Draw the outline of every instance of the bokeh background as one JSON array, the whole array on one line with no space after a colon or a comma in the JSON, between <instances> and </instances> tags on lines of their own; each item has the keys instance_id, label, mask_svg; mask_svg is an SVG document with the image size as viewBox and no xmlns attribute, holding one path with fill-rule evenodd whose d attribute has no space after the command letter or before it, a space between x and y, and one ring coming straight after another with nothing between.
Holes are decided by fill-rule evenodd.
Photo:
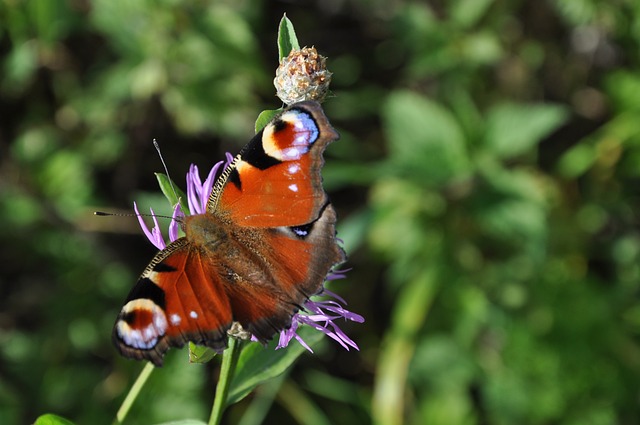
<instances>
[{"instance_id":1,"label":"bokeh background","mask_svg":"<svg viewBox=\"0 0 640 425\"><path fill-rule=\"evenodd\" d=\"M312 355L304 355L287 375L258 389L255 394L229 410L225 423L342 424L592 424L640 424L640 3L634 0L466 0L444 1L327 0L305 1L243 0L190 1L186 0L3 0L0 11L0 423L27 424L49 411L83 424L109 424L142 364L119 358L110 342L111 327L126 295L154 252L132 217L93 217L93 210L131 213L132 201L165 213L171 211L152 174L163 170L151 141L158 139L172 177L180 183L191 162L204 170L249 140L258 112L280 106L271 83L277 63L276 30L284 11L294 23L301 45L316 45L333 72L332 97L325 102L326 112L343 137L326 151L325 184L340 215L339 233L350 256L348 278L331 285L368 321L344 326L362 350L347 352L327 341ZM212 400L217 365L188 365L185 351L173 350L142 392L129 418L132 425L208 416Z\"/></svg>"}]
</instances>

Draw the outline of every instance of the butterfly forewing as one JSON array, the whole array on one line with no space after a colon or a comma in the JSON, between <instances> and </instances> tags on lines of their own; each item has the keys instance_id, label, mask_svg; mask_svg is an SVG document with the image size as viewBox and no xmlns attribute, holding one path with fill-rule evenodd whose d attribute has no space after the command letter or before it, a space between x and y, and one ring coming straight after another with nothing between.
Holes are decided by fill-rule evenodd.
<instances>
[{"instance_id":1,"label":"butterfly forewing","mask_svg":"<svg viewBox=\"0 0 640 425\"><path fill-rule=\"evenodd\" d=\"M234 161L212 193L208 208L212 212L225 212L238 225L250 227L270 227L303 225L317 219L320 211L326 203L327 196L322 187L321 169L323 164L322 153L328 144L337 139L338 135L330 125L319 104L312 102L301 102L287 109L255 136Z\"/></svg>"}]
</instances>

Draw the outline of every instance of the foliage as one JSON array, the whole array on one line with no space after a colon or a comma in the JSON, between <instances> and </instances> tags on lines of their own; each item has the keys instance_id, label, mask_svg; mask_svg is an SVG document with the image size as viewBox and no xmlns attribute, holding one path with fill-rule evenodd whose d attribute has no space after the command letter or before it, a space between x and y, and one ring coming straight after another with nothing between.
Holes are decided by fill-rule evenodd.
<instances>
[{"instance_id":1,"label":"foliage","mask_svg":"<svg viewBox=\"0 0 640 425\"><path fill-rule=\"evenodd\" d=\"M640 5L630 0L609 3L592 0L405 2L272 3L255 0L229 2L15 1L0 3L0 240L5 248L0 258L0 423L31 423L48 411L81 423L110 423L141 366L118 358L110 343L111 328L122 300L153 252L139 232L135 219L93 217L93 210L119 208L130 213L132 199L160 213L170 214L153 173L161 170L150 140L158 138L171 173L183 173L192 161L205 169L249 140L258 111L279 107L270 84L277 57L277 23L285 10L295 25L301 45L316 45L333 73L333 96L323 105L342 138L328 149L324 177L340 216L339 234L350 256L348 277L332 285L368 322L349 331L363 351L347 352L321 343L313 356L302 356L291 371L265 384L229 410L226 423L529 424L633 424L639 422L640 342L640 236L638 229L640 151L639 90ZM140 394L130 413L130 423L154 423L207 417L213 396L212 366L188 365L185 351L173 350ZM37 423L65 423L50 415Z\"/></svg>"}]
</instances>

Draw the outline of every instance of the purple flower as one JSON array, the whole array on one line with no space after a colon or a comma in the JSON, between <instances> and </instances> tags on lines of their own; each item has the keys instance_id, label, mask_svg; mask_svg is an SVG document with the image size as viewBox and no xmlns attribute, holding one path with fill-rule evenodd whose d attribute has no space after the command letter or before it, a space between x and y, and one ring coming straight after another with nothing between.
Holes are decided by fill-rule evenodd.
<instances>
[{"instance_id":1,"label":"purple flower","mask_svg":"<svg viewBox=\"0 0 640 425\"><path fill-rule=\"evenodd\" d=\"M161 250L165 248L167 244L163 237L154 211L150 207L150 212L154 222L154 226L151 231L148 228L138 210L136 203L134 201L134 210L138 218L140 226L147 237L154 246ZM180 206L178 203L174 208L172 216L172 220L169 226L168 232L170 243L178 239L178 228L177 224L179 221L179 217L184 216L180 210Z\"/></svg>"},{"instance_id":2,"label":"purple flower","mask_svg":"<svg viewBox=\"0 0 640 425\"><path fill-rule=\"evenodd\" d=\"M189 208L188 215L202 214L206 212L206 206L216 178L220 171L227 167L233 159L231 155L227 153L227 160L217 162L213 167L204 183L201 181L197 165L192 164L186 177L187 183L187 200ZM152 244L161 250L165 248L167 244L162 235L158 221L152 208L150 211L154 222L154 226L150 231L140 214L135 201L134 203L134 210L137 216L141 227L143 231ZM180 218L185 216L185 212L181 211L180 204L177 204L174 209L168 231L169 241L172 242L178 239L178 225Z\"/></svg>"},{"instance_id":3,"label":"purple flower","mask_svg":"<svg viewBox=\"0 0 640 425\"><path fill-rule=\"evenodd\" d=\"M304 303L304 312L295 313L290 328L281 331L277 349L286 347L293 338L309 351L314 352L309 346L296 332L299 326L305 324L325 334L336 341L347 350L351 347L359 350L357 344L346 335L335 322L337 319L344 319L360 323L364 322L364 318L360 315L347 310L342 306L347 304L345 300L336 294L324 288L319 295L326 295L335 299L329 299L316 301L308 300Z\"/></svg>"},{"instance_id":4,"label":"purple flower","mask_svg":"<svg viewBox=\"0 0 640 425\"><path fill-rule=\"evenodd\" d=\"M361 323L365 321L363 317L344 308L347 303L343 298L324 287L317 296L321 299L308 300L303 304L304 309L293 315L291 326L281 331L276 349L285 348L292 339L296 339L299 343L309 351L314 352L305 341L297 334L297 330L300 325L307 325L325 334L336 341L347 350L351 348L359 349L356 343L345 334L335 322L340 319ZM204 182L201 180L197 166L192 164L186 177L187 185L187 200L189 208L188 215L204 214L210 196L217 177L233 160L233 156L227 153L226 161L220 161L214 165ZM159 249L164 249L167 245L154 212L150 209L154 222L154 226L150 231L140 214L134 201L134 209L138 217L141 228L151 243ZM185 214L177 204L174 209L168 231L169 241L172 242L178 239L178 223ZM347 270L339 271L330 272L326 279L328 281L343 278Z\"/></svg>"}]
</instances>

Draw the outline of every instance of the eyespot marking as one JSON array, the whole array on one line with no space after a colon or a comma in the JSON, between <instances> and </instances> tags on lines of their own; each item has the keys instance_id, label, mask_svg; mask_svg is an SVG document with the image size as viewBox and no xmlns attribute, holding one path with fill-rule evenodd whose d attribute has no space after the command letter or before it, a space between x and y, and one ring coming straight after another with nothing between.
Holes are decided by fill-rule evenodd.
<instances>
[{"instance_id":1,"label":"eyespot marking","mask_svg":"<svg viewBox=\"0 0 640 425\"><path fill-rule=\"evenodd\" d=\"M310 147L319 138L319 130L313 118L306 111L294 109L286 112L270 125L265 128L262 134L262 147L266 155L281 161L299 160L304 154L308 152Z\"/></svg>"},{"instance_id":2,"label":"eyespot marking","mask_svg":"<svg viewBox=\"0 0 640 425\"><path fill-rule=\"evenodd\" d=\"M123 307L116 325L117 336L122 340L125 345L138 349L152 349L157 343L159 339L165 334L167 327L166 315L162 309L150 299L141 298L130 301Z\"/></svg>"}]
</instances>

